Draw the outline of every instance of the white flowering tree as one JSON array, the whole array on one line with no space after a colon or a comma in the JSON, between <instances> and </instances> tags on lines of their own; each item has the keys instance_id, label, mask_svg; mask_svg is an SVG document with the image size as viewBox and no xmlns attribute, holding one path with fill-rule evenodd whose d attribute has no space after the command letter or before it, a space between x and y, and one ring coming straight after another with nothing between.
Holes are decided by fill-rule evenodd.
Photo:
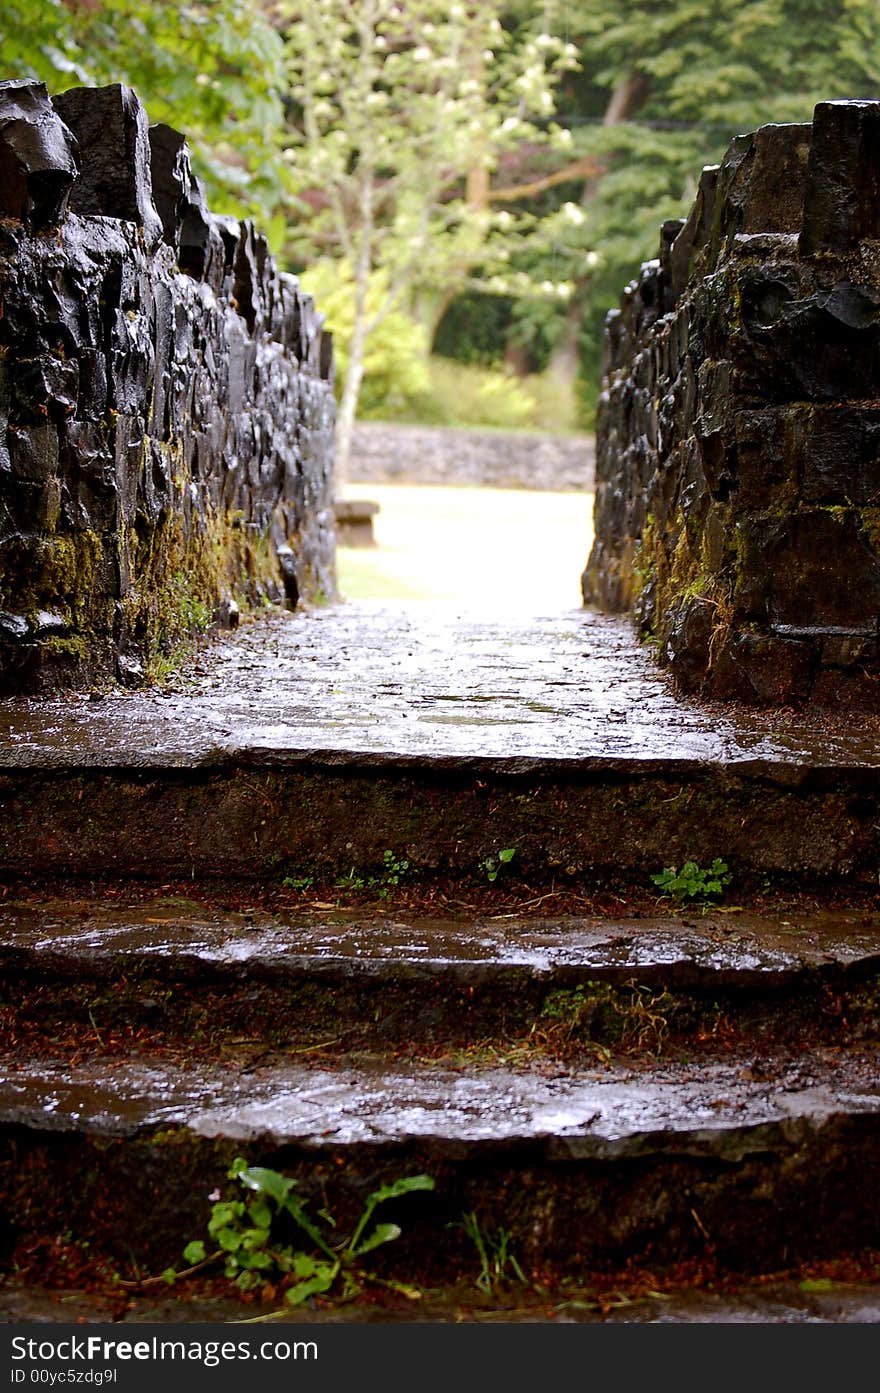
<instances>
[{"instance_id":1,"label":"white flowering tree","mask_svg":"<svg viewBox=\"0 0 880 1393\"><path fill-rule=\"evenodd\" d=\"M563 147L568 134L553 124L555 80L574 60L574 50L544 31L513 35L501 25L502 0L281 0L296 133L289 155L307 212L290 230L289 253L300 267L328 258L343 262L353 301L346 370L337 426L337 469L345 478L368 341L389 314L402 308L433 318L478 267L489 275L489 288L517 289L503 277L512 249L530 220L504 209L492 186L506 153L526 145L557 144ZM542 293L565 294L565 288L548 284Z\"/></svg>"}]
</instances>

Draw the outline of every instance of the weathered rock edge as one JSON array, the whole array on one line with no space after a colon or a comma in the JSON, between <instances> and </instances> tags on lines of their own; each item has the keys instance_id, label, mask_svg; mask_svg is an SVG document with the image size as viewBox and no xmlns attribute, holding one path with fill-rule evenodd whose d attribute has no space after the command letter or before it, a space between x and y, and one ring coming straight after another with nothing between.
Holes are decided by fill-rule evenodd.
<instances>
[{"instance_id":1,"label":"weathered rock edge","mask_svg":"<svg viewBox=\"0 0 880 1393\"><path fill-rule=\"evenodd\" d=\"M343 1225L356 1217L367 1191L404 1175L427 1171L437 1181L434 1192L401 1207L405 1239L395 1246L395 1261L415 1259L422 1278L445 1280L463 1257L458 1228L462 1214L474 1209L489 1229L506 1227L520 1262L575 1273L592 1266L627 1262L676 1263L710 1256L730 1269L747 1271L855 1252L880 1242L876 1194L863 1180L880 1159L877 1093L862 1088L734 1085L727 1065L669 1071L661 1082L612 1075L550 1079L498 1071L311 1071L293 1067L233 1078L228 1069L190 1073L159 1065L144 1069L115 1062L114 1068L33 1066L10 1078L0 1099L0 1210L7 1247L25 1250L60 1231L128 1270L133 1259L147 1273L179 1260L183 1242L204 1232L213 1186L224 1186L227 1167L237 1153L295 1176L307 1197L323 1197Z\"/></svg>"},{"instance_id":2,"label":"weathered rock edge","mask_svg":"<svg viewBox=\"0 0 880 1393\"><path fill-rule=\"evenodd\" d=\"M721 847L738 874L875 883L880 847L880 796L874 769L796 769L794 783L715 765L683 770L603 767L507 775L473 761L462 770L424 763L414 770L330 762L323 766L310 757L258 764L225 759L196 768L0 771L0 872L7 876L62 875L90 877L98 865L108 874L160 881L177 875L196 878L332 877L380 872L387 849L406 856L419 874L471 878L499 848L516 847L516 872L531 886L573 882L579 877L640 878L689 858L708 865Z\"/></svg>"},{"instance_id":3,"label":"weathered rock edge","mask_svg":"<svg viewBox=\"0 0 880 1393\"><path fill-rule=\"evenodd\" d=\"M583 578L584 600L608 611L630 611L682 690L767 705L846 702L876 710L880 704L880 407L880 183L880 102L820 102L811 125L770 125L733 140L720 166L705 167L688 221L663 224L659 259L645 264L607 320L597 439L596 539Z\"/></svg>"},{"instance_id":4,"label":"weathered rock edge","mask_svg":"<svg viewBox=\"0 0 880 1393\"><path fill-rule=\"evenodd\" d=\"M133 684L191 633L236 620L239 602L310 600L335 594L332 492L332 348L312 301L291 276L278 272L265 240L250 223L209 213L182 135L163 125L149 127L144 110L129 88L73 89L50 100L42 84L27 80L0 84L0 691L39 691L116 679Z\"/></svg>"}]
</instances>

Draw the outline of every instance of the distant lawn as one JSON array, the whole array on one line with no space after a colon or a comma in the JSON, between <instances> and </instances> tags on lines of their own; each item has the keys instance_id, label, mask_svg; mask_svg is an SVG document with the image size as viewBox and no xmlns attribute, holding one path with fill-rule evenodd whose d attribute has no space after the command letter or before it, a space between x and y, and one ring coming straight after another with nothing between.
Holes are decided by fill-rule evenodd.
<instances>
[{"instance_id":1,"label":"distant lawn","mask_svg":"<svg viewBox=\"0 0 880 1393\"><path fill-rule=\"evenodd\" d=\"M342 497L368 499L381 505L374 521L376 548L339 547L337 558L340 591L348 599L425 600L496 612L513 609L518 612L571 609L581 606L580 579L592 540L592 494L357 483L341 488Z\"/></svg>"}]
</instances>

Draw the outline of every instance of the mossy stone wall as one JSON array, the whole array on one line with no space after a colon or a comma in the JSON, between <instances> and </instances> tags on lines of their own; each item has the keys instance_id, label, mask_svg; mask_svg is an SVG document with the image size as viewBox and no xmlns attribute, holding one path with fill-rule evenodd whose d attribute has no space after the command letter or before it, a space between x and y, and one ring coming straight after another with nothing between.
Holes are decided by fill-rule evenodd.
<instances>
[{"instance_id":1,"label":"mossy stone wall","mask_svg":"<svg viewBox=\"0 0 880 1393\"><path fill-rule=\"evenodd\" d=\"M234 620L242 604L315 600L335 594L332 447L334 412L331 345L315 307L292 276L280 273L253 224L211 215L191 170L184 137L165 126L151 126L135 95L123 86L72 90L50 101L41 83L12 81L0 85L0 690L37 691L108 681L138 682L173 656L187 635Z\"/></svg>"},{"instance_id":2,"label":"mossy stone wall","mask_svg":"<svg viewBox=\"0 0 880 1393\"><path fill-rule=\"evenodd\" d=\"M658 260L645 264L606 323L604 372L598 422L595 540L583 578L584 600L606 610L631 613L682 691L767 705L804 704L880 707L880 196L880 102L820 103L811 124L767 126L733 141L720 166L706 167L688 221L664 224Z\"/></svg>"}]
</instances>

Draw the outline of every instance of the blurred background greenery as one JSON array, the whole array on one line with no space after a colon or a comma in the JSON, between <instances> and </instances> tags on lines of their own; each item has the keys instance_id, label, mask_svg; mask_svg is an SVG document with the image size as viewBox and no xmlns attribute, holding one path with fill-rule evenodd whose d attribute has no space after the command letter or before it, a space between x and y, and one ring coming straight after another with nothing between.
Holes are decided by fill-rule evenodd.
<instances>
[{"instance_id":1,"label":"blurred background greenery","mask_svg":"<svg viewBox=\"0 0 880 1393\"><path fill-rule=\"evenodd\" d=\"M769 122L809 120L817 100L880 96L880 9L874 0L615 0L189 0L4 0L0 37L3 77L41 77L52 94L74 85L123 81L136 89L153 121L166 121L186 133L213 210L252 216L267 234L280 266L301 275L335 333L344 458L354 417L559 431L591 428L597 391L602 319L642 261L656 254L660 221L686 214L703 164L717 162L733 135Z\"/></svg>"}]
</instances>

